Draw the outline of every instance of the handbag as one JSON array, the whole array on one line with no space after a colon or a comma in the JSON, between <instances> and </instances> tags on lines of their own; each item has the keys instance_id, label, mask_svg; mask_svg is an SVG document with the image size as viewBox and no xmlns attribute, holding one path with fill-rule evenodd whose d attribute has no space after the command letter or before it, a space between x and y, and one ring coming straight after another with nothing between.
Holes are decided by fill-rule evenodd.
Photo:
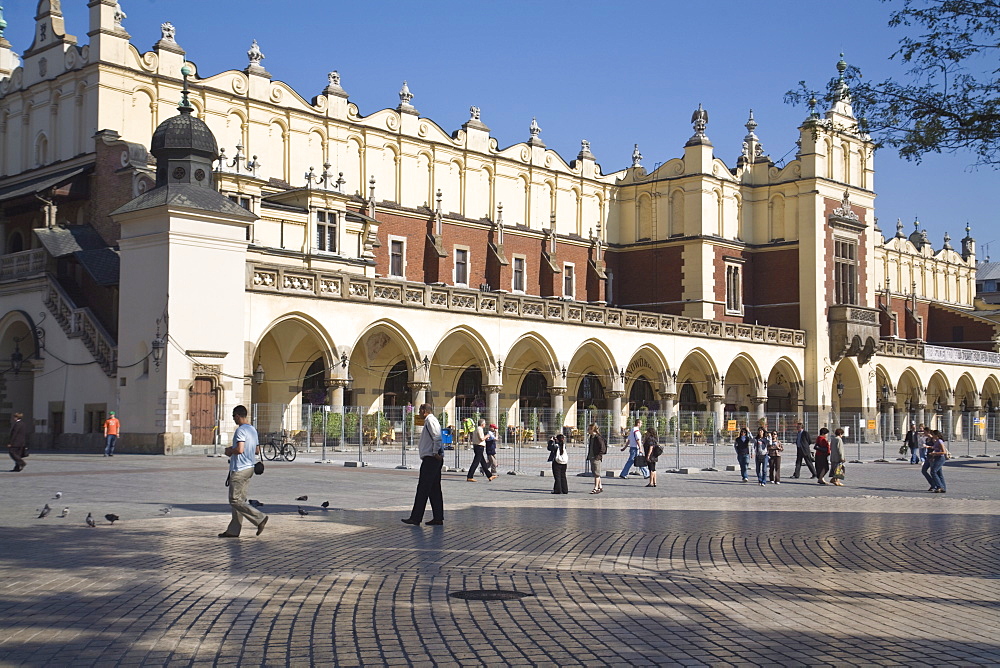
<instances>
[{"instance_id":1,"label":"handbag","mask_svg":"<svg viewBox=\"0 0 1000 668\"><path fill-rule=\"evenodd\" d=\"M653 449L652 454L654 458L658 458L662 456L663 452L663 450L662 446L658 445L656 445Z\"/></svg>"},{"instance_id":2,"label":"handbag","mask_svg":"<svg viewBox=\"0 0 1000 668\"><path fill-rule=\"evenodd\" d=\"M258 460L254 466L254 475L262 475L264 472L264 466L263 462Z\"/></svg>"},{"instance_id":3,"label":"handbag","mask_svg":"<svg viewBox=\"0 0 1000 668\"><path fill-rule=\"evenodd\" d=\"M908 451L908 446L904 444L899 449L899 454L902 455L906 454Z\"/></svg>"},{"instance_id":4,"label":"handbag","mask_svg":"<svg viewBox=\"0 0 1000 668\"><path fill-rule=\"evenodd\" d=\"M648 466L648 464L646 456L642 454L638 454L634 459L634 464L636 467L643 468Z\"/></svg>"}]
</instances>

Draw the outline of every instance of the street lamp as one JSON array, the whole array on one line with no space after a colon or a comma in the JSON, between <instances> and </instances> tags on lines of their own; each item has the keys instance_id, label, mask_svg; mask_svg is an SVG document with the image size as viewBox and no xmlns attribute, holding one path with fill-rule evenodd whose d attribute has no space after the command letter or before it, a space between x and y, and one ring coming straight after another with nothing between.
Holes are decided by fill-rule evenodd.
<instances>
[{"instance_id":1,"label":"street lamp","mask_svg":"<svg viewBox=\"0 0 1000 668\"><path fill-rule=\"evenodd\" d=\"M842 397L845 388L844 384L840 380L838 376L838 381L836 386L836 390L838 395L838 398Z\"/></svg>"},{"instance_id":2,"label":"street lamp","mask_svg":"<svg viewBox=\"0 0 1000 668\"><path fill-rule=\"evenodd\" d=\"M258 362L258 364L255 370L252 375L253 382L257 385L261 385L265 379L265 372L262 363Z\"/></svg>"},{"instance_id":3,"label":"street lamp","mask_svg":"<svg viewBox=\"0 0 1000 668\"><path fill-rule=\"evenodd\" d=\"M23 362L23 355L20 351L19 346L19 340L15 338L15 348L10 357L11 368L16 376L20 372Z\"/></svg>"}]
</instances>

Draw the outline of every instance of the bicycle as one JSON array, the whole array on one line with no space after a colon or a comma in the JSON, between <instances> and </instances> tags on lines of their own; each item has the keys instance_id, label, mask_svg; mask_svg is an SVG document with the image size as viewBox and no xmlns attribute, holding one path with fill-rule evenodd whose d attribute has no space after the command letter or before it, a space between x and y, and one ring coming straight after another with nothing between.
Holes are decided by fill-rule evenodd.
<instances>
[{"instance_id":1,"label":"bicycle","mask_svg":"<svg viewBox=\"0 0 1000 668\"><path fill-rule=\"evenodd\" d=\"M290 442L286 442L279 435L275 435L270 438L269 443L263 447L263 457L269 461L273 461L281 459L288 462L294 461L297 455L296 447Z\"/></svg>"}]
</instances>

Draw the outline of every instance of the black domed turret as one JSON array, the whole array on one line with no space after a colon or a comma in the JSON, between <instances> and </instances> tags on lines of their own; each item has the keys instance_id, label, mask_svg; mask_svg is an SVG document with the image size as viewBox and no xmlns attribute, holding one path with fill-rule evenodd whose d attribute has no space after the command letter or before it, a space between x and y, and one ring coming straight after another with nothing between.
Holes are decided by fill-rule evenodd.
<instances>
[{"instance_id":1,"label":"black domed turret","mask_svg":"<svg viewBox=\"0 0 1000 668\"><path fill-rule=\"evenodd\" d=\"M169 183L187 183L212 187L212 165L218 158L218 145L213 133L205 123L192 114L193 109L188 100L187 78L191 71L186 65L182 69L184 84L181 103L178 108L180 114L163 121L156 129L152 137L150 151L157 161L156 186L160 187Z\"/></svg>"}]
</instances>

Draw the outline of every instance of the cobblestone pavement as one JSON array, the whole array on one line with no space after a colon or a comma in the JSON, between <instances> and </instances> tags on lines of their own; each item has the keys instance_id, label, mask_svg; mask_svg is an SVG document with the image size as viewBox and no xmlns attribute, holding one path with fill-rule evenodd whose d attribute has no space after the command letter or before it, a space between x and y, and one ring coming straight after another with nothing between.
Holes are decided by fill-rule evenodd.
<instances>
[{"instance_id":1,"label":"cobblestone pavement","mask_svg":"<svg viewBox=\"0 0 1000 668\"><path fill-rule=\"evenodd\" d=\"M602 495L588 495L591 479L571 476L569 496L552 497L550 478L519 475L467 484L464 474L445 474L446 525L440 528L401 525L417 482L415 471L352 469L310 463L272 464L250 487L271 517L262 537L216 538L228 521L224 459L34 454L23 474L0 474L0 665L15 665L525 665L779 664L788 665L1000 665L1000 471L996 459L954 460L946 469L948 495L929 495L917 467L895 463L851 466L845 488L821 487L805 479L764 487L741 483L736 472L660 476L658 488L645 488L642 480L607 479ZM517 600L461 600L449 594L470 590L511 590L529 594ZM88 511L100 520L93 530L83 523ZM54 511L42 520L36 510L47 502ZM112 526L102 517L111 511L123 518Z\"/></svg>"}]
</instances>

